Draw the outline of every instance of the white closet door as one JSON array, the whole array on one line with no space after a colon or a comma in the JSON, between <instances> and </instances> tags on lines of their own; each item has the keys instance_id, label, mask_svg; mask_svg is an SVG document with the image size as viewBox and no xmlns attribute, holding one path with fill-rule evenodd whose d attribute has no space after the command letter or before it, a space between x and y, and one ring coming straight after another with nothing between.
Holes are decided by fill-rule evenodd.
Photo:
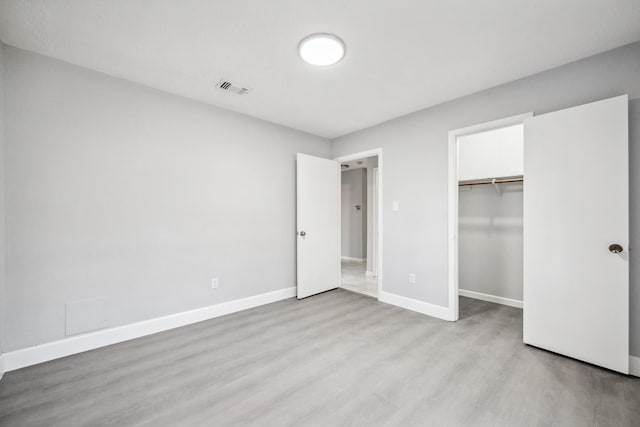
<instances>
[{"instance_id":1,"label":"white closet door","mask_svg":"<svg viewBox=\"0 0 640 427\"><path fill-rule=\"evenodd\" d=\"M629 291L628 244L629 240L628 167L628 96L621 96L531 118L525 120L524 191L524 342L535 346L624 373L629 371ZM617 247L610 245L619 245L624 251L616 253Z\"/></svg>"},{"instance_id":2,"label":"white closet door","mask_svg":"<svg viewBox=\"0 0 640 427\"><path fill-rule=\"evenodd\" d=\"M302 298L339 287L340 278L340 165L335 161L297 153L297 291L297 298Z\"/></svg>"}]
</instances>

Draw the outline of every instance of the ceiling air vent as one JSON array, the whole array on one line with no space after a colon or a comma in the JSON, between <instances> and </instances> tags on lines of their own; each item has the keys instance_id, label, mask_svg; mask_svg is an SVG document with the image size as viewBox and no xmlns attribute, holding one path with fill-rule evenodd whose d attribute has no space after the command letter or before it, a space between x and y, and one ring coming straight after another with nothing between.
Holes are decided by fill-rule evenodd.
<instances>
[{"instance_id":1,"label":"ceiling air vent","mask_svg":"<svg viewBox=\"0 0 640 427\"><path fill-rule=\"evenodd\" d=\"M222 90L240 95L247 94L251 89L237 85L225 79L221 79L217 84L216 87Z\"/></svg>"}]
</instances>

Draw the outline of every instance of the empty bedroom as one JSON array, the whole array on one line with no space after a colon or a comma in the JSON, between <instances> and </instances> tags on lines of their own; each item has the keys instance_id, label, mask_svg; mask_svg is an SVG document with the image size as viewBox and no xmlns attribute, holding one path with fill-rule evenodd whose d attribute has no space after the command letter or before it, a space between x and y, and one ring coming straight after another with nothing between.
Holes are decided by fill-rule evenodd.
<instances>
[{"instance_id":1,"label":"empty bedroom","mask_svg":"<svg viewBox=\"0 0 640 427\"><path fill-rule=\"evenodd\" d=\"M640 1L636 0L295 0L0 0L0 426L640 426Z\"/></svg>"}]
</instances>

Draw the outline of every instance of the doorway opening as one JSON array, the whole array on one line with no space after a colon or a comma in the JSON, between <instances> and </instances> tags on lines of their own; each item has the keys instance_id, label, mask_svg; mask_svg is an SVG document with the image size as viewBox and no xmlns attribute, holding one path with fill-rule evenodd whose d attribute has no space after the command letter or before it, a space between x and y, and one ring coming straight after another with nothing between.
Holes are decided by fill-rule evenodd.
<instances>
[{"instance_id":1,"label":"doorway opening","mask_svg":"<svg viewBox=\"0 0 640 427\"><path fill-rule=\"evenodd\" d=\"M525 114L449 132L449 225L449 320L459 320L459 296L521 308L523 304L523 245L524 141L524 119L533 115Z\"/></svg>"},{"instance_id":2,"label":"doorway opening","mask_svg":"<svg viewBox=\"0 0 640 427\"><path fill-rule=\"evenodd\" d=\"M340 164L341 171L340 188L341 211L340 246L340 261L341 270L340 288L378 299L381 292L381 270L380 265L381 231L381 149L345 156L336 159Z\"/></svg>"}]
</instances>

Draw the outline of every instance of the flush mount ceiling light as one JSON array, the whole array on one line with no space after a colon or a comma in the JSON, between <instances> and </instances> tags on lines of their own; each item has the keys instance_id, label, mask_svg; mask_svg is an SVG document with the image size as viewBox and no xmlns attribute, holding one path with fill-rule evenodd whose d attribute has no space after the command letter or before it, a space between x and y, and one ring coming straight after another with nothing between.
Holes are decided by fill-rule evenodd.
<instances>
[{"instance_id":1,"label":"flush mount ceiling light","mask_svg":"<svg viewBox=\"0 0 640 427\"><path fill-rule=\"evenodd\" d=\"M312 34L304 38L298 45L298 51L301 58L308 63L317 66L328 66L338 63L344 56L346 51L344 42L338 37L332 34L320 33Z\"/></svg>"}]
</instances>

